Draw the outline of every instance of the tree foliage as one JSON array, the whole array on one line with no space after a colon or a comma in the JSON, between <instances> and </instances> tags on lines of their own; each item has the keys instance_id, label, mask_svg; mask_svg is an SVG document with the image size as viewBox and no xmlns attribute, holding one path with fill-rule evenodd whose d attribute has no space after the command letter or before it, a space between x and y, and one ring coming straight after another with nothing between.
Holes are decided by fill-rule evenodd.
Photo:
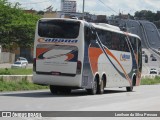
<instances>
[{"instance_id":1,"label":"tree foliage","mask_svg":"<svg viewBox=\"0 0 160 120\"><path fill-rule=\"evenodd\" d=\"M0 0L0 43L3 47L7 48L11 48L13 44L17 43L16 44L21 47L23 46L24 47L32 46L34 37L34 33L37 20L41 17L37 16L39 15L27 13L16 4L14 5L8 2L6 1L8 0Z\"/></svg>"},{"instance_id":2,"label":"tree foliage","mask_svg":"<svg viewBox=\"0 0 160 120\"><path fill-rule=\"evenodd\" d=\"M142 20L147 20L151 21L151 22L160 20L160 14L157 10L157 13L155 13L149 10L143 10L135 12L135 17Z\"/></svg>"}]
</instances>

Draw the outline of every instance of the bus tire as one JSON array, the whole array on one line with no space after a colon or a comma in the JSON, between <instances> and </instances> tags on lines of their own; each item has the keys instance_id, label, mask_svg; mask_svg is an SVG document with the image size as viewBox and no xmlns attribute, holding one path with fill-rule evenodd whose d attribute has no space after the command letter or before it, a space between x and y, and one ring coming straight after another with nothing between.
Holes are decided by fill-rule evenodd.
<instances>
[{"instance_id":1,"label":"bus tire","mask_svg":"<svg viewBox=\"0 0 160 120\"><path fill-rule=\"evenodd\" d=\"M136 84L136 76L134 76L132 80L132 85L128 87L126 87L127 92L129 92L133 91L133 86L137 85Z\"/></svg>"},{"instance_id":2,"label":"bus tire","mask_svg":"<svg viewBox=\"0 0 160 120\"><path fill-rule=\"evenodd\" d=\"M100 85L97 86L97 94L103 94L104 92L104 81L102 79Z\"/></svg>"},{"instance_id":3,"label":"bus tire","mask_svg":"<svg viewBox=\"0 0 160 120\"><path fill-rule=\"evenodd\" d=\"M58 88L56 86L50 85L49 88L50 88L50 92L53 94L57 94L58 92Z\"/></svg>"},{"instance_id":4,"label":"bus tire","mask_svg":"<svg viewBox=\"0 0 160 120\"><path fill-rule=\"evenodd\" d=\"M127 92L129 92L133 91L133 86L129 86L131 87L126 87Z\"/></svg>"},{"instance_id":5,"label":"bus tire","mask_svg":"<svg viewBox=\"0 0 160 120\"><path fill-rule=\"evenodd\" d=\"M94 95L97 93L97 80L96 79L92 82L94 82L93 85L94 86L90 89L87 89L87 91L89 94Z\"/></svg>"},{"instance_id":6,"label":"bus tire","mask_svg":"<svg viewBox=\"0 0 160 120\"><path fill-rule=\"evenodd\" d=\"M60 93L63 94L70 94L71 93L71 89L69 88L63 87L62 86L59 90Z\"/></svg>"}]
</instances>

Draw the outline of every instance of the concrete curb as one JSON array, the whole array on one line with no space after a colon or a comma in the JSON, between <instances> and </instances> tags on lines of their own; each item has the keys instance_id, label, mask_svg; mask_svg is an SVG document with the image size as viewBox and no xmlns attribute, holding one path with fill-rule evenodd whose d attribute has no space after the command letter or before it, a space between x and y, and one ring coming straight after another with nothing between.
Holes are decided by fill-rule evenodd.
<instances>
[{"instance_id":1,"label":"concrete curb","mask_svg":"<svg viewBox=\"0 0 160 120\"><path fill-rule=\"evenodd\" d=\"M28 82L32 82L33 75L0 75L0 79L2 79L6 81L16 81L19 82L17 81L27 80Z\"/></svg>"}]
</instances>

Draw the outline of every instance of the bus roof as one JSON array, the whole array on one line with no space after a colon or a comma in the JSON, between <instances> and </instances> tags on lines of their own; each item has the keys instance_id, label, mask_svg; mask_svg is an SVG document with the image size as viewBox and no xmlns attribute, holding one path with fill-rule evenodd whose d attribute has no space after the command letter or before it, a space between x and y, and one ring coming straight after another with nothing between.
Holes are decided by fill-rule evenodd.
<instances>
[{"instance_id":1,"label":"bus roof","mask_svg":"<svg viewBox=\"0 0 160 120\"><path fill-rule=\"evenodd\" d=\"M138 35L127 32L121 31L119 27L107 24L103 23L90 23L96 28L101 29L114 32L127 35L138 38L139 40L140 38Z\"/></svg>"},{"instance_id":2,"label":"bus roof","mask_svg":"<svg viewBox=\"0 0 160 120\"><path fill-rule=\"evenodd\" d=\"M74 21L85 22L82 20L80 20L68 18L42 18L39 20L63 20L70 21Z\"/></svg>"},{"instance_id":3,"label":"bus roof","mask_svg":"<svg viewBox=\"0 0 160 120\"><path fill-rule=\"evenodd\" d=\"M92 25L96 28L102 29L105 30L114 32L122 34L125 34L130 36L135 37L141 40L139 36L138 35L127 32L121 31L119 27L104 23L91 23L91 25ZM67 18L42 18L39 20L59 20L74 21L78 21L84 24L85 23L89 23L89 22L82 20Z\"/></svg>"}]
</instances>

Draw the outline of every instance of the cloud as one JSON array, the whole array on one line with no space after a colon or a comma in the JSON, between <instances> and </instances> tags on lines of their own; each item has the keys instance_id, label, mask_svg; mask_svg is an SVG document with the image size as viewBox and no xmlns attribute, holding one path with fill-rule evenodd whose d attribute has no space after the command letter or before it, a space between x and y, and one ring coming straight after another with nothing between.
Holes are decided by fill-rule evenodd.
<instances>
[{"instance_id":1,"label":"cloud","mask_svg":"<svg viewBox=\"0 0 160 120\"><path fill-rule=\"evenodd\" d=\"M129 14L127 13L134 14L134 12L142 10L150 10L156 12L158 9L159 11L160 0L85 0L85 12L89 12L93 14L103 14L107 15L118 14L119 12L123 12L125 14ZM43 10L49 6L51 5L54 7L53 10L58 9L56 10L60 10L60 4L61 0L26 0L8 0L8 1L13 3L18 2L20 2L22 7L26 9L30 9L32 8L36 10ZM77 10L78 12L82 12L82 10L83 0L76 0L77 2ZM33 4L34 3L36 4Z\"/></svg>"},{"instance_id":2,"label":"cloud","mask_svg":"<svg viewBox=\"0 0 160 120\"><path fill-rule=\"evenodd\" d=\"M7 0L10 2L14 4L17 2L19 2L20 3L22 8L27 9L31 9L32 8L36 10L43 10L52 5L54 8L52 9L57 9L57 5L58 6L59 8L60 4L59 1L61 0L35 0L37 1L33 0L26 0L28 1L24 0ZM54 5L55 3L56 5ZM59 3L59 6L58 5Z\"/></svg>"}]
</instances>

